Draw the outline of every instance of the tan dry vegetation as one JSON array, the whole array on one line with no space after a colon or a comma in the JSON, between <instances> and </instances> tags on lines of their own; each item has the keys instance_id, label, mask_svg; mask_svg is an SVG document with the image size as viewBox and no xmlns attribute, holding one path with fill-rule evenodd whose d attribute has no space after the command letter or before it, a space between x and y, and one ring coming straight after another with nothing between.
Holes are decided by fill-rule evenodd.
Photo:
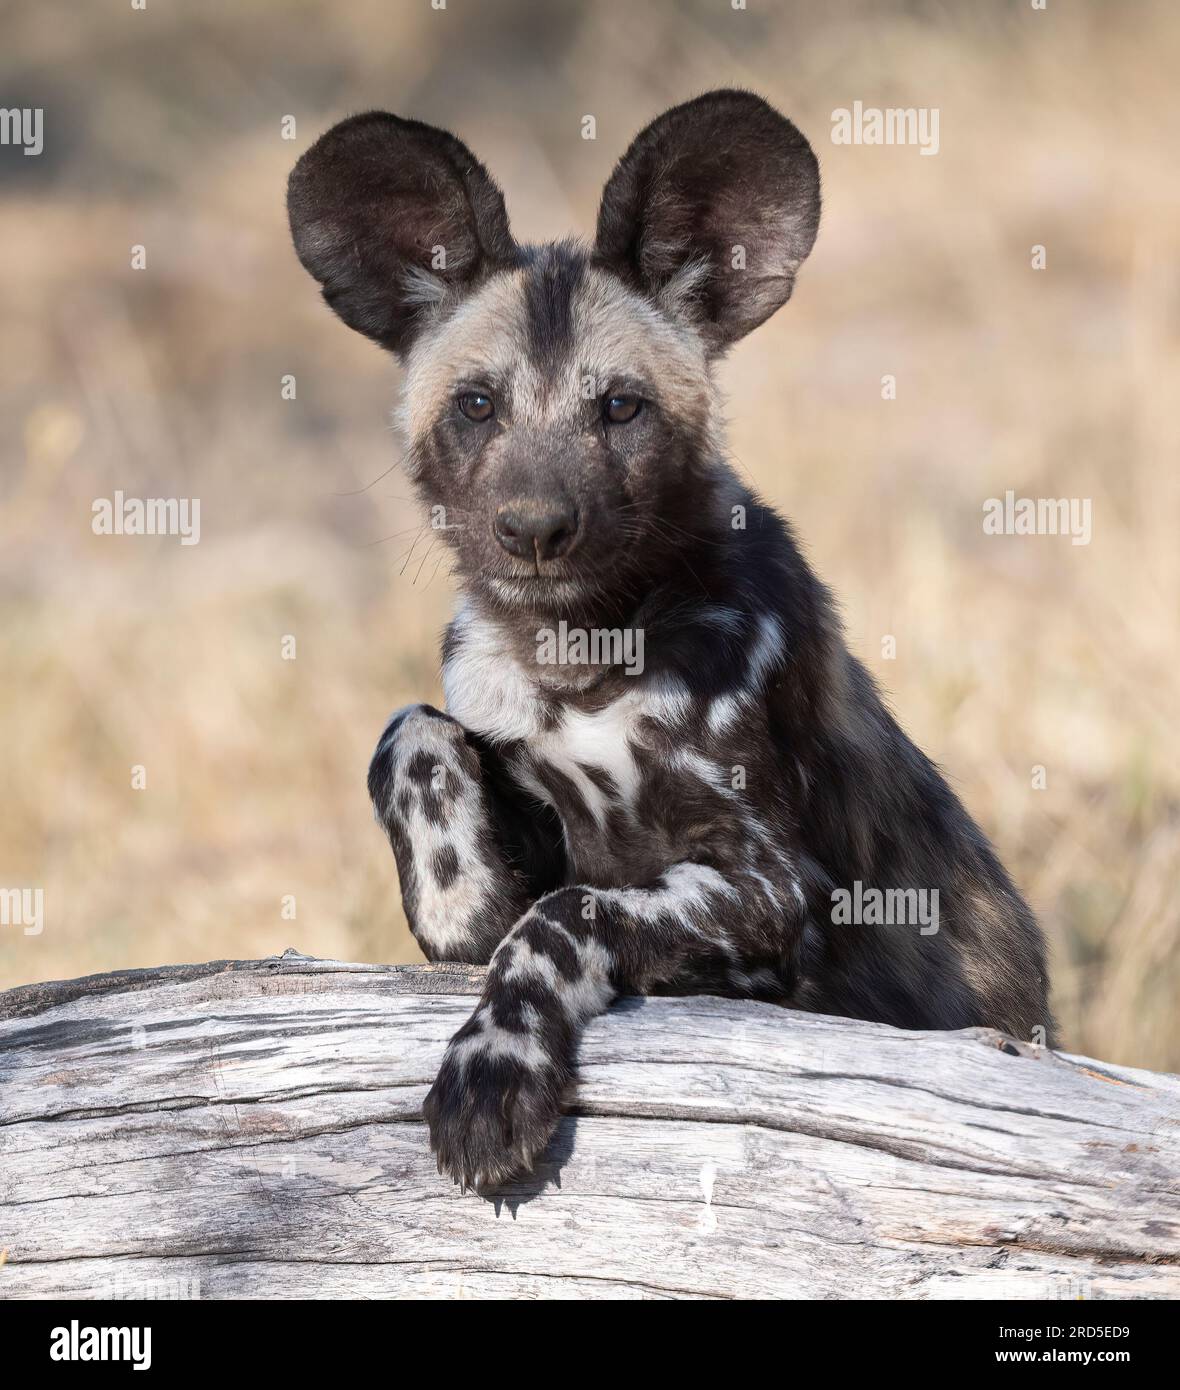
<instances>
[{"instance_id":1,"label":"tan dry vegetation","mask_svg":"<svg viewBox=\"0 0 1180 1390\"><path fill-rule=\"evenodd\" d=\"M393 364L330 318L288 248L282 193L290 163L321 129L347 111L379 105L455 127L504 182L517 234L532 239L590 228L602 179L635 130L663 106L721 83L753 86L793 116L820 152L827 196L821 237L792 303L723 367L734 458L794 520L814 562L840 595L853 645L882 680L905 726L944 767L1033 902L1053 943L1056 1004L1070 1048L1137 1065L1179 1067L1180 772L1175 745L1179 576L1176 393L1180 346L1178 10L1172 5L895 4L751 5L454 3L218 3L123 12L49 2L6 11L2 103L45 106L47 147L39 161L2 151L3 439L0 538L1 883L45 887L45 932L0 934L0 985L129 966L300 949L356 959L413 959L390 856L373 824L362 784L373 740L392 707L438 694L435 641L452 605L449 579L396 470ZM1019 495L1092 497L1093 542L983 536L980 505L1010 487ZM200 496L201 544L91 535L91 503L119 488L131 496ZM940 153L830 144L831 110L854 102L940 108ZM148 246L148 270L128 268L135 242ZM898 400L881 400L881 374L897 375ZM1029 268L1033 243L1048 247L1048 270ZM298 117L298 141L279 139L283 115ZM279 399L285 372L297 375L297 401ZM597 116L597 140L579 138L585 113ZM131 790L130 766L143 763L147 790ZM279 657L285 633L297 636L297 660ZM282 895L296 895L297 920L281 918Z\"/></svg>"}]
</instances>

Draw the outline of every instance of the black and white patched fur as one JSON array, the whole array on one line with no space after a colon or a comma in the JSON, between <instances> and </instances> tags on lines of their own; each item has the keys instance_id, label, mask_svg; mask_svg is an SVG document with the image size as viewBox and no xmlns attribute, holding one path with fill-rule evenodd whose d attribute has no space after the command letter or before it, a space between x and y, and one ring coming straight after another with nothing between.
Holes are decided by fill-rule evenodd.
<instances>
[{"instance_id":1,"label":"black and white patched fur","mask_svg":"<svg viewBox=\"0 0 1180 1390\"><path fill-rule=\"evenodd\" d=\"M986 1026L1052 1042L1043 938L989 844L933 765L898 728L864 667L848 653L829 593L804 561L786 522L740 482L725 460L713 366L726 349L785 303L816 236L820 210L818 163L800 131L754 94L718 90L664 113L634 140L605 185L594 243L517 244L497 184L459 139L432 126L377 112L338 123L300 159L289 181L289 212L296 250L335 312L404 362L407 470L453 549L464 597L443 645L446 714L425 704L400 710L383 731L368 775L373 804L394 848L409 925L428 958L491 963L480 1004L452 1041L424 1108L440 1168L465 1185L490 1185L532 1165L555 1129L583 1025L621 993L721 993L914 1028ZM835 922L833 893L860 889L938 891L938 929ZM642 671L606 649L544 663L539 644L564 622L566 632L643 634Z\"/></svg>"}]
</instances>

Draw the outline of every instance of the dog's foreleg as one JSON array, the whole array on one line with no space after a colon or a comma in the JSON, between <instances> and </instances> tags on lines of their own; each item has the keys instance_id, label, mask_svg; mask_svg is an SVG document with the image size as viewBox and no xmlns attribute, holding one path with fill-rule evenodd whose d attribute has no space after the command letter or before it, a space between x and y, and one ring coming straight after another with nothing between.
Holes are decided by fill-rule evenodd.
<instances>
[{"instance_id":1,"label":"dog's foreleg","mask_svg":"<svg viewBox=\"0 0 1180 1390\"><path fill-rule=\"evenodd\" d=\"M490 788L481 756L457 721L427 705L412 705L395 714L383 732L370 767L368 782L376 816L387 833L397 862L405 911L412 932L428 958L484 963L535 896L522 862L511 863L497 817L496 793Z\"/></svg>"},{"instance_id":2,"label":"dog's foreleg","mask_svg":"<svg viewBox=\"0 0 1180 1390\"><path fill-rule=\"evenodd\" d=\"M440 1169L467 1187L490 1185L532 1165L557 1125L563 1092L573 1075L577 1041L583 1025L620 993L643 993L666 981L689 982L695 960L746 962L788 955L801 930L802 908L791 874L781 871L723 873L705 865L687 862L670 867L651 888L604 889L576 886L561 888L539 899L504 938L493 956L481 1001L470 1020L453 1038L424 1108Z\"/></svg>"}]
</instances>

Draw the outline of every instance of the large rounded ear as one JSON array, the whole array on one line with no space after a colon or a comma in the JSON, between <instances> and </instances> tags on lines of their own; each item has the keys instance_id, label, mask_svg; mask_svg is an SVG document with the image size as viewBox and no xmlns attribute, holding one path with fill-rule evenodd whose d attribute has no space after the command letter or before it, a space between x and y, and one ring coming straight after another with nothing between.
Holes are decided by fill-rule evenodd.
<instances>
[{"instance_id":1,"label":"large rounded ear","mask_svg":"<svg viewBox=\"0 0 1180 1390\"><path fill-rule=\"evenodd\" d=\"M713 351L720 351L760 324L790 297L798 268L814 244L820 215L819 167L809 144L794 125L758 96L738 90L719 90L668 110L639 134L618 163L604 189L597 225L597 256L644 292L691 316Z\"/></svg>"},{"instance_id":2,"label":"large rounded ear","mask_svg":"<svg viewBox=\"0 0 1180 1390\"><path fill-rule=\"evenodd\" d=\"M467 291L494 269L513 263L517 255L502 194L483 166L457 138L433 126L373 111L344 120L325 133L297 162L288 183L288 211L294 244L301 263L322 285L324 298L346 324L401 355L409 349L425 309L454 291Z\"/></svg>"}]
</instances>

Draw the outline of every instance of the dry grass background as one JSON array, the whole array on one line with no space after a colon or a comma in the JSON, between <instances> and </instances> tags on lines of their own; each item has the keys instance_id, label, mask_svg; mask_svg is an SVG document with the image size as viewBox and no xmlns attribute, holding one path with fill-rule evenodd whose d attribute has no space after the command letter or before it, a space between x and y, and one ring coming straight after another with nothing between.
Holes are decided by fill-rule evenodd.
<instances>
[{"instance_id":1,"label":"dry grass background","mask_svg":"<svg viewBox=\"0 0 1180 1390\"><path fill-rule=\"evenodd\" d=\"M601 182L635 130L665 105L722 83L753 86L793 116L821 154L827 199L820 241L790 306L735 351L724 369L734 457L797 524L816 565L842 596L852 644L883 681L905 726L946 769L1034 904L1052 940L1056 1003L1069 1046L1125 1063L1179 1068L1177 617L1180 588L1177 369L1180 364L1180 205L1176 172L1180 13L1173 4L827 3L542 4L361 0L99 6L42 1L3 9L0 104L45 107L47 147L39 160L0 150L3 470L0 533L0 884L44 886L45 932L0 931L0 986L130 965L262 955L286 947L356 959L413 960L390 856L370 817L363 781L373 741L392 707L438 693L435 641L452 605L447 568L419 541L388 418L398 374L381 353L332 320L289 250L282 193L289 165L329 122L375 105L455 127L502 180L518 235L531 239L591 228ZM1093 498L1093 542L983 536L980 504L1004 492ZM199 496L201 543L93 536L90 504L120 488L129 496ZM940 108L942 151L831 145L831 110L854 102ZM881 401L881 374L897 374L898 400ZM147 271L129 269L131 244L147 245ZM280 399L282 374L296 374L297 401ZM1046 271L1029 268L1033 243L1048 247ZM597 141L579 138L584 114L597 116ZM147 789L131 790L131 765L147 766ZM280 139L282 116L297 117L297 141ZM896 636L897 659L881 660L882 635ZM297 660L279 654L286 633L297 636ZM281 918L284 894L296 895L296 921Z\"/></svg>"}]
</instances>

